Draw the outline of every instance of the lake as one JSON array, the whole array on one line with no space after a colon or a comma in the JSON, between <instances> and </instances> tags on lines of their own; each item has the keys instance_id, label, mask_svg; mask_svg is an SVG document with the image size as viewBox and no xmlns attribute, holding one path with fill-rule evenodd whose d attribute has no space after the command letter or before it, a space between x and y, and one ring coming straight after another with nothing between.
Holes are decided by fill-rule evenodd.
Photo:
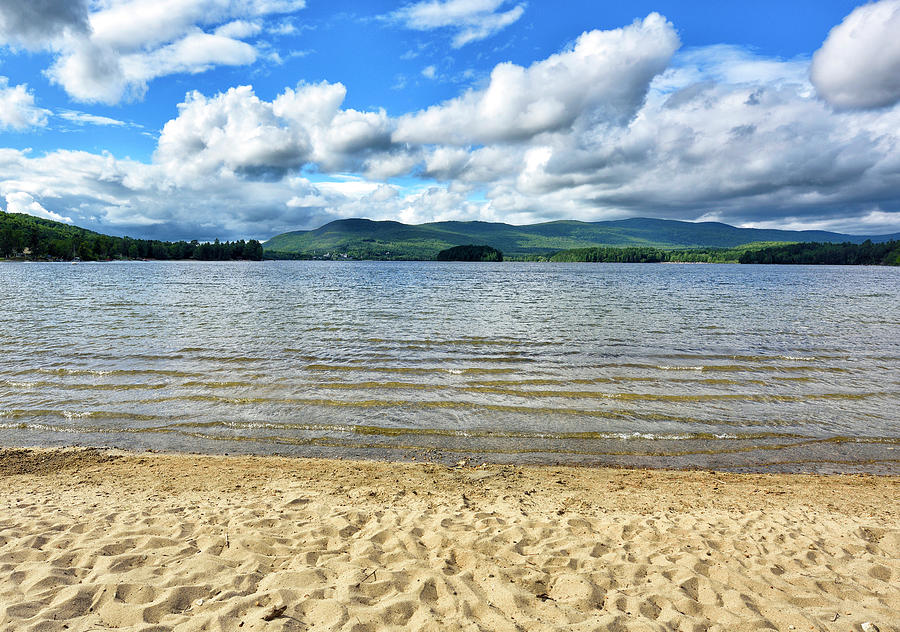
<instances>
[{"instance_id":1,"label":"lake","mask_svg":"<svg viewBox=\"0 0 900 632\"><path fill-rule=\"evenodd\" d=\"M0 446L81 445L177 451L488 462L601 464L661 467L699 467L729 470L900 473L900 269L871 267L705 265L277 261L255 262L0 263Z\"/></svg>"}]
</instances>

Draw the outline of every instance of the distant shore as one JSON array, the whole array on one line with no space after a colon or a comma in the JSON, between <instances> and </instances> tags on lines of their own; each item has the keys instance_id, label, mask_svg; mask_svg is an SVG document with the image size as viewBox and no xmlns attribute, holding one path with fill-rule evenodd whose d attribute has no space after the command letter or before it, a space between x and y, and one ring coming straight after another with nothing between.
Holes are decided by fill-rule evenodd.
<instances>
[{"instance_id":1,"label":"distant shore","mask_svg":"<svg viewBox=\"0 0 900 632\"><path fill-rule=\"evenodd\" d=\"M767 475L577 468L411 464L269 457L190 456L73 449L51 450L1 449L0 454L0 630L119 628L123 629L372 630L406 626L423 630L559 630L563 629L858 630L868 621L884 632L895 630L900 606L900 477Z\"/></svg>"}]
</instances>

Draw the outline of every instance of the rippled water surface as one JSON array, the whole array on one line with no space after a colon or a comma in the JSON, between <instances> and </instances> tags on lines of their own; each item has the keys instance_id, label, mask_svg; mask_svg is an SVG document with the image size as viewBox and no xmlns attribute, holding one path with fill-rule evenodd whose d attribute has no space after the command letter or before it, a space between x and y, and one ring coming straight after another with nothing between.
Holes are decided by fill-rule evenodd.
<instances>
[{"instance_id":1,"label":"rippled water surface","mask_svg":"<svg viewBox=\"0 0 900 632\"><path fill-rule=\"evenodd\" d=\"M265 262L261 263L125 262L72 264L0 263L0 445L110 445L124 448L343 456L467 458L480 461L601 463L726 469L900 472L900 269L866 267L392 262Z\"/></svg>"}]
</instances>

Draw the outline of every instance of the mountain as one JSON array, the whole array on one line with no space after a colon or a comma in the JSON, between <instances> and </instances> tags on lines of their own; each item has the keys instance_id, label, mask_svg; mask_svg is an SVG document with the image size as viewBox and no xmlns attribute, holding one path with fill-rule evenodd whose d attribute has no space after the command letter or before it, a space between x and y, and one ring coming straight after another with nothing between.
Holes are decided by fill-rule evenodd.
<instances>
[{"instance_id":1,"label":"mountain","mask_svg":"<svg viewBox=\"0 0 900 632\"><path fill-rule=\"evenodd\" d=\"M336 220L314 230L288 232L276 236L262 244L267 254L280 253L301 257L346 256L358 259L433 259L439 251L458 245L485 244L501 250L506 258L549 254L561 250L602 246L648 246L666 249L685 248L731 248L755 242L786 242L861 243L867 239L877 242L897 240L900 234L869 236L843 234L825 231L800 231L740 228L717 222L691 222L643 218L595 222L557 221L523 226L475 221L469 222L440 222L412 225L391 221L376 221L365 219Z\"/></svg>"}]
</instances>

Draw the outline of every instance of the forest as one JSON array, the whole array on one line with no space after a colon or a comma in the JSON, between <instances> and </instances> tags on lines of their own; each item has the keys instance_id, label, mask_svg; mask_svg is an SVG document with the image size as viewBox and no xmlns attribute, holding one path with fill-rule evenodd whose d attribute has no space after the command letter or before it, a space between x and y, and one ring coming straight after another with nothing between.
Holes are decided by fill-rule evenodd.
<instances>
[{"instance_id":1,"label":"forest","mask_svg":"<svg viewBox=\"0 0 900 632\"><path fill-rule=\"evenodd\" d=\"M81 259L87 261L121 259L146 259L167 260L190 259L210 261L243 260L261 260L263 255L262 245L258 240L221 242L217 239L213 242L183 241L173 242L109 236L58 222L21 214L0 212L0 257L5 258L17 257L30 259L63 260Z\"/></svg>"},{"instance_id":2,"label":"forest","mask_svg":"<svg viewBox=\"0 0 900 632\"><path fill-rule=\"evenodd\" d=\"M546 259L555 262L608 262L631 263L693 262L712 263L854 265L900 265L900 241L891 241L880 243L866 241L860 244L848 243L801 243L775 244L757 243L735 248L706 248L667 250L651 247L605 247L583 248L560 251Z\"/></svg>"},{"instance_id":3,"label":"forest","mask_svg":"<svg viewBox=\"0 0 900 632\"><path fill-rule=\"evenodd\" d=\"M749 248L759 247L754 244L738 248L703 248L668 250L652 247L598 247L573 249L561 251L550 256L547 260L555 262L604 262L627 263L653 263L674 262L697 263L737 263L741 255Z\"/></svg>"},{"instance_id":4,"label":"forest","mask_svg":"<svg viewBox=\"0 0 900 632\"><path fill-rule=\"evenodd\" d=\"M436 260L441 261L494 262L503 262L503 256L502 252L492 247L484 245L462 245L453 247L441 251L436 255Z\"/></svg>"},{"instance_id":5,"label":"forest","mask_svg":"<svg viewBox=\"0 0 900 632\"><path fill-rule=\"evenodd\" d=\"M861 244L845 243L800 243L779 245L746 252L740 256L739 262L743 264L809 264L832 265L900 265L900 241L891 241L876 243L867 240Z\"/></svg>"}]
</instances>

